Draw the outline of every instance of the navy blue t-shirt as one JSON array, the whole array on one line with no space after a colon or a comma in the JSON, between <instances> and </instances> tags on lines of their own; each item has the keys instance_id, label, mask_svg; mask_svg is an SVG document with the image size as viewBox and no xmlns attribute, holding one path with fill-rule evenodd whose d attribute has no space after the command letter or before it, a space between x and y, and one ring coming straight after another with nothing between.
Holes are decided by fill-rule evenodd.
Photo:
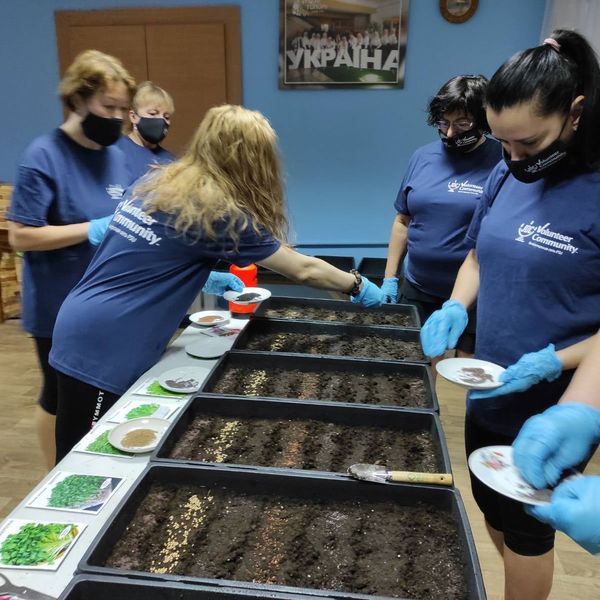
<instances>
[{"instance_id":1,"label":"navy blue t-shirt","mask_svg":"<svg viewBox=\"0 0 600 600\"><path fill-rule=\"evenodd\" d=\"M83 278L67 297L59 313L54 331L50 364L58 370L86 383L117 394L122 394L146 370L157 362L185 313L203 286L211 270L219 258L243 266L263 260L276 252L281 244L266 233L259 235L250 227L243 232L236 249L226 234L219 234L214 242L202 234L182 236L172 227L173 217L160 212L148 214L143 210L141 199L131 199L129 190L115 214L108 231Z\"/></svg>"},{"instance_id":2,"label":"navy blue t-shirt","mask_svg":"<svg viewBox=\"0 0 600 600\"><path fill-rule=\"evenodd\" d=\"M558 351L595 334L600 327L600 172L579 175L552 185L542 180L528 185L507 174L507 166L501 162L491 174L467 235L467 241L475 247L479 264L480 287L477 302L477 332L475 356L505 366L515 363L524 353L537 351L553 343ZM520 421L537 411L525 399L531 391L491 399L469 402L469 409L479 420L491 423L496 427L510 427L509 423ZM559 399L546 391L545 408ZM492 206L488 207L495 194Z\"/></svg>"},{"instance_id":3,"label":"navy blue t-shirt","mask_svg":"<svg viewBox=\"0 0 600 600\"><path fill-rule=\"evenodd\" d=\"M29 226L62 225L85 222L112 214L130 180L123 153L117 148L112 146L98 150L88 149L71 140L60 128L34 140L26 150L18 168L10 207L6 217L11 221ZM23 276L22 316L24 329L36 337L51 337L55 319L64 298L81 277L95 252L95 248L86 241L66 248L47 251L28 251L24 253Z\"/></svg>"},{"instance_id":4,"label":"navy blue t-shirt","mask_svg":"<svg viewBox=\"0 0 600 600\"><path fill-rule=\"evenodd\" d=\"M142 146L136 143L127 136L121 136L116 144L125 154L128 167L130 171L130 183L132 183L145 174L146 174L153 164L166 164L175 160L175 156L167 150L159 146L153 149Z\"/></svg>"},{"instance_id":5,"label":"navy blue t-shirt","mask_svg":"<svg viewBox=\"0 0 600 600\"><path fill-rule=\"evenodd\" d=\"M471 152L464 154L448 151L439 140L417 149L411 159L395 203L396 212L410 216L408 231L407 253L404 263L404 276L416 287L425 293L445 299L450 296L458 270L468 251L464 238L475 209L483 191L483 186L490 172L501 158L500 143L487 137L485 142Z\"/></svg>"}]
</instances>

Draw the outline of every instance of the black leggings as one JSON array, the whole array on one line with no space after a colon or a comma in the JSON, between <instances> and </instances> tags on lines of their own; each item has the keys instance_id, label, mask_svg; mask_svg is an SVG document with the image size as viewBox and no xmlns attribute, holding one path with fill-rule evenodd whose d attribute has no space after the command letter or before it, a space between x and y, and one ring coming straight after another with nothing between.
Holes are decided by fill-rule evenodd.
<instances>
[{"instance_id":1,"label":"black leggings","mask_svg":"<svg viewBox=\"0 0 600 600\"><path fill-rule=\"evenodd\" d=\"M51 338L39 337L33 337L36 345L36 349L40 366L42 373L42 387L38 401L38 403L43 410L52 415L56 415L58 391L57 371L49 365L48 358L51 348L52 342Z\"/></svg>"},{"instance_id":2,"label":"black leggings","mask_svg":"<svg viewBox=\"0 0 600 600\"><path fill-rule=\"evenodd\" d=\"M56 371L58 383L58 400L56 416L56 463L66 456L70 451L90 430L101 417L115 404L119 397L117 394L105 391Z\"/></svg>"}]
</instances>

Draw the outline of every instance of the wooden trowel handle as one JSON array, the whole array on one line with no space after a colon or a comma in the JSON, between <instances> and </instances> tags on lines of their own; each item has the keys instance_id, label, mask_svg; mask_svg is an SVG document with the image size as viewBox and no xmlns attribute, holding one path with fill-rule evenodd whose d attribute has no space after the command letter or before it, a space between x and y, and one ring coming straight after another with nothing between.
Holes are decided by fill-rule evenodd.
<instances>
[{"instance_id":1,"label":"wooden trowel handle","mask_svg":"<svg viewBox=\"0 0 600 600\"><path fill-rule=\"evenodd\" d=\"M409 483L418 483L433 484L451 486L453 483L453 476L449 473L431 473L423 472L401 471L388 471L387 476L389 481Z\"/></svg>"}]
</instances>

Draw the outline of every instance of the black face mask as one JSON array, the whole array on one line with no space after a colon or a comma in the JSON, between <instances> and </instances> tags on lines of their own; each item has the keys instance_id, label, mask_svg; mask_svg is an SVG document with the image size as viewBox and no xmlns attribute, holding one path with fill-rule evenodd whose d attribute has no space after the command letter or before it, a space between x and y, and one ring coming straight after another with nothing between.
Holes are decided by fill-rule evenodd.
<instances>
[{"instance_id":1,"label":"black face mask","mask_svg":"<svg viewBox=\"0 0 600 600\"><path fill-rule=\"evenodd\" d=\"M459 133L451 137L446 136L441 130L438 130L441 140L446 149L459 153L467 153L475 147L481 138L482 133L475 127L474 127L467 131Z\"/></svg>"},{"instance_id":2,"label":"black face mask","mask_svg":"<svg viewBox=\"0 0 600 600\"><path fill-rule=\"evenodd\" d=\"M169 127L169 126L163 118L159 117L154 118L148 117L140 117L140 119L136 126L138 132L145 141L151 144L158 144L166 137Z\"/></svg>"},{"instance_id":3,"label":"black face mask","mask_svg":"<svg viewBox=\"0 0 600 600\"><path fill-rule=\"evenodd\" d=\"M560 139L569 117L566 118L557 139L544 149L532 156L521 160L511 160L503 148L503 157L512 175L519 181L526 183L532 183L555 173L563 167L568 154L568 145Z\"/></svg>"},{"instance_id":4,"label":"black face mask","mask_svg":"<svg viewBox=\"0 0 600 600\"><path fill-rule=\"evenodd\" d=\"M101 117L89 111L81 123L84 135L89 139L103 146L109 146L115 143L120 138L123 121L121 119Z\"/></svg>"},{"instance_id":5,"label":"black face mask","mask_svg":"<svg viewBox=\"0 0 600 600\"><path fill-rule=\"evenodd\" d=\"M550 175L563 166L564 162L568 155L567 144L558 138L546 148L535 155L521 160L511 160L503 148L503 157L512 175L518 180L524 183L532 183Z\"/></svg>"}]
</instances>

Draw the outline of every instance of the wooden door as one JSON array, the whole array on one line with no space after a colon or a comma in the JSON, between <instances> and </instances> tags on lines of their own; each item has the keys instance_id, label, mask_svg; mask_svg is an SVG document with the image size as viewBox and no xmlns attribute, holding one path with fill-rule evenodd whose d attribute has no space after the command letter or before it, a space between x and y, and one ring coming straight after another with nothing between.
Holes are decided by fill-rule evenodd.
<instances>
[{"instance_id":1,"label":"wooden door","mask_svg":"<svg viewBox=\"0 0 600 600\"><path fill-rule=\"evenodd\" d=\"M210 107L226 102L227 94L225 43L224 29L222 24L180 24L176 25L151 25L146 27L147 43L148 77L170 92L181 90L175 99L176 111L166 142L169 148L182 149L187 145L190 135L196 128L201 118Z\"/></svg>"},{"instance_id":2,"label":"wooden door","mask_svg":"<svg viewBox=\"0 0 600 600\"><path fill-rule=\"evenodd\" d=\"M55 15L61 75L79 52L92 47L120 58L138 82L149 79L166 90L173 96L176 108L169 135L163 145L177 155L185 149L191 136L208 108L223 103L241 104L241 73L239 7L211 7L131 9L96 11L57 11Z\"/></svg>"}]
</instances>

